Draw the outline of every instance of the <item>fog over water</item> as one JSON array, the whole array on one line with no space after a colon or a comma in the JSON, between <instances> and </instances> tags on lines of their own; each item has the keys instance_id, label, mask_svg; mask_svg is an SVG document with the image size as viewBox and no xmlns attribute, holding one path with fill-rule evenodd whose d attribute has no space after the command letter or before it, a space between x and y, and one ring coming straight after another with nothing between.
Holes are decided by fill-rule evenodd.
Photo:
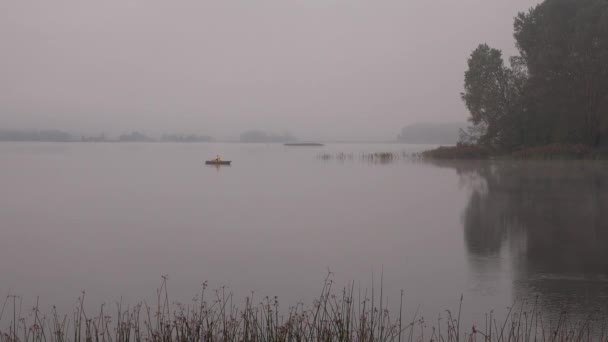
<instances>
[{"instance_id":1,"label":"fog over water","mask_svg":"<svg viewBox=\"0 0 608 342\"><path fill-rule=\"evenodd\" d=\"M43 309L55 305L66 312L83 289L92 308L103 302L111 305L122 297L125 303L154 299L162 275L169 275L169 290L173 300L189 301L207 280L213 289L226 284L240 299L254 291L257 296L278 296L283 309L300 301L310 303L318 293L329 268L338 287L354 283L370 290L372 273L378 288L380 273L384 273L384 293L394 306L402 288L405 292L406 313L411 316L418 308L429 320L448 309L455 310L462 294L466 318L481 322L489 309L501 314L514 301L538 302L543 313L554 317L565 310L575 314L604 313L608 303L608 225L608 166L605 162L509 163L495 161L434 163L401 159L385 164L368 163L357 158L363 152L416 152L424 146L365 144L338 144L315 148L297 148L274 144L238 144L0 143L3 166L0 170L2 234L0 241L0 294L20 294L28 307L39 297ZM205 166L202 161L219 151L232 167ZM318 159L319 154L353 153L353 160Z\"/></svg>"},{"instance_id":2,"label":"fog over water","mask_svg":"<svg viewBox=\"0 0 608 342\"><path fill-rule=\"evenodd\" d=\"M111 0L87 2L72 0L2 1L0 5L0 39L2 46L0 63L0 129L63 129L90 134L120 134L134 129L153 134L176 132L208 134L221 139L233 139L246 129L261 129L313 139L393 140L404 125L419 122L463 121L467 116L460 98L467 56L479 43L487 42L511 55L515 52L512 36L513 16L537 3L533 0L485 1L477 0L393 0L381 1L269 0L238 2L216 1Z\"/></svg>"},{"instance_id":3,"label":"fog over water","mask_svg":"<svg viewBox=\"0 0 608 342\"><path fill-rule=\"evenodd\" d=\"M128 304L153 299L164 275L173 301L189 302L207 280L212 288L226 286L239 300L248 295L279 297L282 310L299 302L313 303L329 270L336 287L352 285L363 291L382 286L393 309L403 289L407 322L416 312L432 320L447 309L456 310L462 294L464 321L483 322L490 309L499 314L514 302L536 303L543 316L555 318L565 311L580 317L608 317L608 163L601 161L424 161L411 155L435 145L411 145L407 143L454 143L468 116L460 95L468 56L482 42L502 50L505 59L514 54L513 17L537 4L539 0L379 0L259 0L255 1L75 0L0 0L0 249L0 298L19 298L28 308L38 299L44 311L54 305L67 314L83 290L92 309L121 299ZM322 147L290 147L276 142L299 141L326 143ZM206 166L203 162L219 154L232 167ZM363 158L363 154L383 152L386 159Z\"/></svg>"}]
</instances>

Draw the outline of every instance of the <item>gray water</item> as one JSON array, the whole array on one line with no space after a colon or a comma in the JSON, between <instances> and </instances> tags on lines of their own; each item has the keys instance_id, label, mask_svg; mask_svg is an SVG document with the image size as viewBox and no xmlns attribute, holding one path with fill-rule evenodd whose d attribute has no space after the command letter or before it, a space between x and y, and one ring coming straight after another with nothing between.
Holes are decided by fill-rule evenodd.
<instances>
[{"instance_id":1,"label":"gray water","mask_svg":"<svg viewBox=\"0 0 608 342\"><path fill-rule=\"evenodd\" d=\"M432 163L402 158L386 164L369 163L356 158L363 152L416 152L425 146L362 144L332 144L319 148L258 144L86 144L0 143L0 296L18 294L27 308L38 298L43 309L55 305L67 313L83 289L91 307L120 300L129 304L154 297L163 275L168 275L169 293L177 301L187 301L196 295L206 280L212 289L225 286L239 298L249 295L278 296L282 307L311 301L319 292L329 269L336 286L348 286L352 280L359 289L379 288L382 273L383 293L393 305L399 300L400 290L405 290L405 312L411 316L417 310L432 321L438 314L457 309L461 294L464 298L463 314L473 320L482 320L486 311L502 312L515 301L538 302L542 311L552 316L564 310L577 314L603 313L608 303L608 164L600 162L452 162ZM234 163L229 167L204 166L203 161L218 154ZM354 160L319 160L319 153L354 153Z\"/></svg>"}]
</instances>

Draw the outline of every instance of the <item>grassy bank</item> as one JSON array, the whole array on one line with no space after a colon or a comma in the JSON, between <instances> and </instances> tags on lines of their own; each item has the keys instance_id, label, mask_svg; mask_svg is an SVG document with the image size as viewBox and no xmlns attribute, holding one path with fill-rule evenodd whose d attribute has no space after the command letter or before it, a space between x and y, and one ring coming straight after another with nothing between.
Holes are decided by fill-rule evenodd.
<instances>
[{"instance_id":1,"label":"grassy bank","mask_svg":"<svg viewBox=\"0 0 608 342\"><path fill-rule=\"evenodd\" d=\"M416 313L413 317L403 317L403 291L400 300L390 306L398 308L398 312L389 312L386 297L381 291L356 291L353 284L345 288L335 289L332 281L327 278L318 298L307 305L299 304L286 310L280 309L277 297L257 299L249 297L239 306L233 304L233 296L224 289L207 291L205 284L200 294L189 304L171 304L165 278L157 292L156 303L150 305L146 302L130 307L117 303L113 309L102 307L94 313L86 312L84 293L78 300L72 312L60 313L53 309L48 316L43 314L36 304L29 312L21 311L19 297L8 295L0 312L0 323L3 329L0 333L0 342L30 341L35 342L94 341L318 341L536 341L587 341L606 340L604 325L590 320L572 321L564 314L555 321L543 320L536 305L527 306L523 305L507 309L505 320L498 321L492 312L487 314L485 320L478 325L463 327L461 321L462 297L459 306L454 312L449 311L428 323Z\"/></svg>"},{"instance_id":2,"label":"grassy bank","mask_svg":"<svg viewBox=\"0 0 608 342\"><path fill-rule=\"evenodd\" d=\"M459 144L455 146L442 146L435 149L422 152L420 156L427 159L482 159L497 158L508 159L531 160L583 160L608 159L608 150L593 149L589 146L581 144L553 144L531 147L522 149L512 152L506 152L494 151L480 146Z\"/></svg>"},{"instance_id":3,"label":"grassy bank","mask_svg":"<svg viewBox=\"0 0 608 342\"><path fill-rule=\"evenodd\" d=\"M489 158L491 154L489 150L481 147L470 145L457 145L455 146L441 146L435 149L422 152L420 155L422 158L433 159L485 159Z\"/></svg>"}]
</instances>

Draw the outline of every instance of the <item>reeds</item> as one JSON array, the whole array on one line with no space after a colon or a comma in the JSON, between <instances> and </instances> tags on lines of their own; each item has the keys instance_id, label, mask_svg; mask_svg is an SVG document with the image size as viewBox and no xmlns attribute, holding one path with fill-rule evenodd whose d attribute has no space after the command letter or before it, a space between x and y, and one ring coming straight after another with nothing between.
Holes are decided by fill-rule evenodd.
<instances>
[{"instance_id":1,"label":"reeds","mask_svg":"<svg viewBox=\"0 0 608 342\"><path fill-rule=\"evenodd\" d=\"M482 328L477 326L466 329L461 325L462 296L457 313L453 315L449 310L431 326L417 312L409 321L404 321L402 291L399 303L388 303L382 292L355 291L354 283L338 290L334 289L333 281L328 277L325 281L319 296L310 306L299 304L286 310L280 308L278 298L265 297L257 303L252 296L246 298L241 307L233 306L233 295L224 288L209 292L205 283L200 294L188 305L170 302L166 277L157 291L156 305L149 305L147 301L128 308L120 302L115 305L113 317L107 314L107 309L102 305L98 312L91 314L84 311L85 293L80 296L71 314L62 316L54 307L49 316L41 314L37 303L31 311L22 315L17 303L19 297L7 296L0 314L0 322L6 330L0 330L0 342L56 342L75 341L100 342L157 341L161 342L184 341L273 341L359 341L363 342L406 341L575 341L607 341L603 326L592 326L593 320L570 321L565 313L556 322L544 321L536 305L530 306L523 305L509 309L505 319L498 321L492 312L487 314ZM3 315L7 314L11 307L13 312L7 324L2 321ZM395 316L388 311L389 306L399 308Z\"/></svg>"}]
</instances>

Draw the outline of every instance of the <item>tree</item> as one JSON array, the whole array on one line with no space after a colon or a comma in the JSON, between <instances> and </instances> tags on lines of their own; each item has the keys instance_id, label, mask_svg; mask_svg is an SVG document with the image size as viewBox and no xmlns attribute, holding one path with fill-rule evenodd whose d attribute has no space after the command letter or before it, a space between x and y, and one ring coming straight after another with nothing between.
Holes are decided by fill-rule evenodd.
<instances>
[{"instance_id":1,"label":"tree","mask_svg":"<svg viewBox=\"0 0 608 342\"><path fill-rule=\"evenodd\" d=\"M486 44L481 44L473 52L468 61L468 69L465 73L465 90L461 95L471 115L469 120L473 125L468 132L476 132L473 140L479 144L494 148L506 148L513 143L514 128L513 121L516 109L520 109L521 95L525 78L525 71L513 61L514 68L505 67L501 51L490 47Z\"/></svg>"},{"instance_id":2,"label":"tree","mask_svg":"<svg viewBox=\"0 0 608 342\"><path fill-rule=\"evenodd\" d=\"M529 146L554 143L585 144L593 147L608 146L608 0L546 0L527 12L518 14L514 22L514 35L520 55L511 58L509 67L505 66L501 51L482 44L471 54L465 76L465 90L462 97L471 115L469 119L473 125L468 132L463 132L463 141L480 144L496 149L511 150Z\"/></svg>"},{"instance_id":3,"label":"tree","mask_svg":"<svg viewBox=\"0 0 608 342\"><path fill-rule=\"evenodd\" d=\"M520 53L520 59L527 69L528 76L526 91L527 102L532 104L529 114L537 132L536 139L530 143L562 142L567 143L583 143L598 147L604 139L608 139L604 127L608 126L608 56L608 0L547 0L526 13L519 13L514 24L516 44Z\"/></svg>"}]
</instances>

